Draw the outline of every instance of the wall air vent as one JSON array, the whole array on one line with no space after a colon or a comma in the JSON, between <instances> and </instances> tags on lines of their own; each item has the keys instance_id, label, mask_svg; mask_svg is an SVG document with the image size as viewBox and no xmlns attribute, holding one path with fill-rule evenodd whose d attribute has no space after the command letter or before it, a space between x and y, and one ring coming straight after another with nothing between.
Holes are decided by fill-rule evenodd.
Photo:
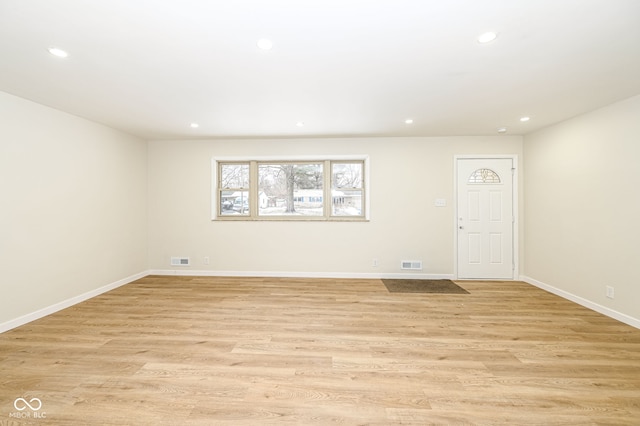
<instances>
[{"instance_id":1,"label":"wall air vent","mask_svg":"<svg viewBox=\"0 0 640 426\"><path fill-rule=\"evenodd\" d=\"M422 261L408 261L405 260L401 261L401 269L408 270L422 270L423 268Z\"/></svg>"},{"instance_id":2,"label":"wall air vent","mask_svg":"<svg viewBox=\"0 0 640 426\"><path fill-rule=\"evenodd\" d=\"M171 266L190 266L190 258L188 257L171 257Z\"/></svg>"}]
</instances>

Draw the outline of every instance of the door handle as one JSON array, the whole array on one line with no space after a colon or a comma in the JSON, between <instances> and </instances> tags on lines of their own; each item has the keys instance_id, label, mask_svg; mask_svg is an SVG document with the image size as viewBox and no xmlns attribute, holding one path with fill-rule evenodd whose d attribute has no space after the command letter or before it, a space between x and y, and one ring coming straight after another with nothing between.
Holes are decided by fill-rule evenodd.
<instances>
[{"instance_id":1,"label":"door handle","mask_svg":"<svg viewBox=\"0 0 640 426\"><path fill-rule=\"evenodd\" d=\"M464 227L463 226L459 226L459 229L464 229Z\"/></svg>"}]
</instances>

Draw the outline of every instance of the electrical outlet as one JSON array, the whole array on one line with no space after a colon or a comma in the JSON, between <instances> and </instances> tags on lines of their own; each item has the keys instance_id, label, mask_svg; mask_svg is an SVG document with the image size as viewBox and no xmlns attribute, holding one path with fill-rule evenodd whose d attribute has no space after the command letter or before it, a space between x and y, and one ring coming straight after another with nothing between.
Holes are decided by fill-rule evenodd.
<instances>
[{"instance_id":1,"label":"electrical outlet","mask_svg":"<svg viewBox=\"0 0 640 426\"><path fill-rule=\"evenodd\" d=\"M372 261L372 267L378 267L379 265L379 263L378 259L374 258Z\"/></svg>"},{"instance_id":2,"label":"electrical outlet","mask_svg":"<svg viewBox=\"0 0 640 426\"><path fill-rule=\"evenodd\" d=\"M205 256L203 260L205 265L209 265L210 263L210 258L209 256Z\"/></svg>"},{"instance_id":3,"label":"electrical outlet","mask_svg":"<svg viewBox=\"0 0 640 426\"><path fill-rule=\"evenodd\" d=\"M613 299L614 297L614 288L611 286L606 286L606 297Z\"/></svg>"}]
</instances>

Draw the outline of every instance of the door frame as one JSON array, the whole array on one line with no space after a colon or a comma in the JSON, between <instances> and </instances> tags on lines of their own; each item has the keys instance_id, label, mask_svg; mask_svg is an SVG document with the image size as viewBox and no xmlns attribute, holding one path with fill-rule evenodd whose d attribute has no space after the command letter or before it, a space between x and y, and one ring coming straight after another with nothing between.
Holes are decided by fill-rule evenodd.
<instances>
[{"instance_id":1,"label":"door frame","mask_svg":"<svg viewBox=\"0 0 640 426\"><path fill-rule=\"evenodd\" d=\"M453 161L454 165L453 169L454 173L453 179L454 183L454 188L453 192L454 196L453 201L454 206L453 213L453 218L454 260L454 278L459 280L458 273L458 257L459 259L458 247L458 160L463 159L511 159L513 169L512 202L513 219L512 226L512 249L513 275L511 280L515 280L519 279L519 204L519 163L517 154L499 154L497 155L454 155Z\"/></svg>"}]
</instances>

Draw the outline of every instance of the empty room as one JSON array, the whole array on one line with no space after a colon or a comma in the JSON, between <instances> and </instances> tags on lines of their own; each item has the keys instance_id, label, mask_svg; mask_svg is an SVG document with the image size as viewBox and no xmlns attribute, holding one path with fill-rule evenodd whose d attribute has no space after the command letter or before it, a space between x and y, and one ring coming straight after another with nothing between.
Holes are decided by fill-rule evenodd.
<instances>
[{"instance_id":1,"label":"empty room","mask_svg":"<svg viewBox=\"0 0 640 426\"><path fill-rule=\"evenodd\" d=\"M276 425L640 425L640 234L633 222L640 214L640 129L640 2L636 0L323 0L108 0L0 0L0 425Z\"/></svg>"}]
</instances>

